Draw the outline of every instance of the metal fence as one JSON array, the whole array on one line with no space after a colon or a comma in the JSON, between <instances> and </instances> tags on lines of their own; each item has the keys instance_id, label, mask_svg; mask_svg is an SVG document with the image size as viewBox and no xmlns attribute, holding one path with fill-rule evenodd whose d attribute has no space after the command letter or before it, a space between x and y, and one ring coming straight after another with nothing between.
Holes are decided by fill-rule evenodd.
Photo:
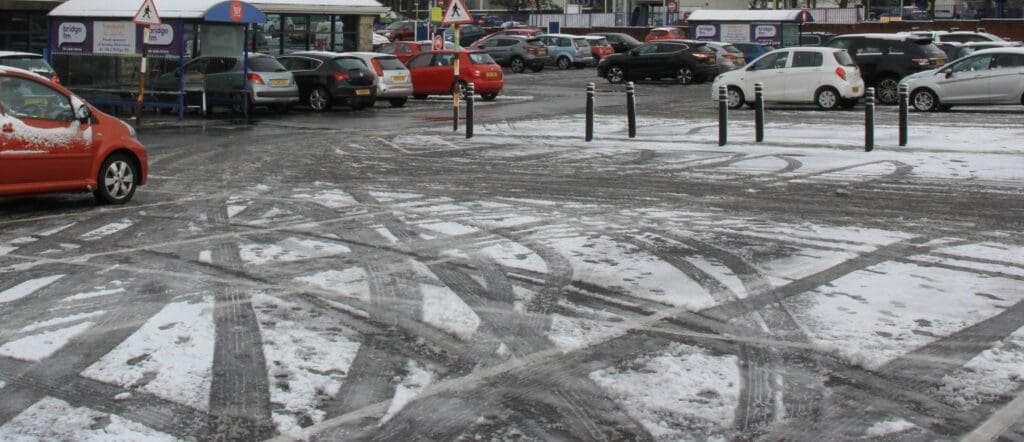
<instances>
[{"instance_id":1,"label":"metal fence","mask_svg":"<svg viewBox=\"0 0 1024 442\"><path fill-rule=\"evenodd\" d=\"M656 26L679 25L684 24L685 16L678 12L660 13L653 13L642 16L641 20L647 19L644 23L634 23L629 14L619 12L615 13L552 14L531 14L528 19L528 25L543 28L547 28L551 22L557 22L561 28L577 28L627 26ZM854 8L817 8L809 10L814 18L814 23L831 24L855 24L861 22L863 18L863 8L858 7Z\"/></svg>"}]
</instances>

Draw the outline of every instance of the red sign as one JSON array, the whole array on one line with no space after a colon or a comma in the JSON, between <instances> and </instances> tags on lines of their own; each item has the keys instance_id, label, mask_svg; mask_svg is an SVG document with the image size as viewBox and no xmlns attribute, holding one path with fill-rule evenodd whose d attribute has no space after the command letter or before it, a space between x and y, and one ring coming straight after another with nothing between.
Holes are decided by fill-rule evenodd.
<instances>
[{"instance_id":1,"label":"red sign","mask_svg":"<svg viewBox=\"0 0 1024 442\"><path fill-rule=\"evenodd\" d=\"M241 1L237 0L233 0L230 6L229 11L230 17L233 22L240 22L243 18L244 13L244 9Z\"/></svg>"},{"instance_id":2,"label":"red sign","mask_svg":"<svg viewBox=\"0 0 1024 442\"><path fill-rule=\"evenodd\" d=\"M440 50L444 49L444 43L443 36L441 35L436 35L433 40L432 50Z\"/></svg>"}]
</instances>

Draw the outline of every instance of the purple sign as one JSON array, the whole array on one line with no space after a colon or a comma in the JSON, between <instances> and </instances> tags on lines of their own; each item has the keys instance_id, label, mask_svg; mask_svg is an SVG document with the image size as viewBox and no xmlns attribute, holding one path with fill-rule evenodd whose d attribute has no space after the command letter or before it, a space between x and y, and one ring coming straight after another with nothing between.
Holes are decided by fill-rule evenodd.
<instances>
[{"instance_id":1,"label":"purple sign","mask_svg":"<svg viewBox=\"0 0 1024 442\"><path fill-rule=\"evenodd\" d=\"M695 40L710 41L717 41L719 34L719 26L715 24L690 24L690 34Z\"/></svg>"},{"instance_id":2,"label":"purple sign","mask_svg":"<svg viewBox=\"0 0 1024 442\"><path fill-rule=\"evenodd\" d=\"M53 53L73 53L92 54L95 50L94 44L97 33L96 26L105 23L113 23L109 21L103 21L97 22L96 20L75 18L64 20L54 20L50 29ZM179 55L180 47L179 22L168 22L162 25L151 27L148 50L151 55ZM141 53L143 41L143 26L138 26L135 33L134 53Z\"/></svg>"},{"instance_id":3,"label":"purple sign","mask_svg":"<svg viewBox=\"0 0 1024 442\"><path fill-rule=\"evenodd\" d=\"M750 41L753 42L768 44L780 44L782 40L782 29L781 25L771 24L750 24Z\"/></svg>"},{"instance_id":4,"label":"purple sign","mask_svg":"<svg viewBox=\"0 0 1024 442\"><path fill-rule=\"evenodd\" d=\"M61 22L54 22L50 29L51 33L52 41L55 46L52 52L91 53L92 43L92 20L84 19Z\"/></svg>"}]
</instances>

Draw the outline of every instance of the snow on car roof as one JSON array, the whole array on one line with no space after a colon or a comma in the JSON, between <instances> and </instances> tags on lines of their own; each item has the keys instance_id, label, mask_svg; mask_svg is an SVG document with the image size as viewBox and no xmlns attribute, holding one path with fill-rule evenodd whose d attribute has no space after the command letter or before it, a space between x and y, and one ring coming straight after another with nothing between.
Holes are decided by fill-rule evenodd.
<instances>
[{"instance_id":1,"label":"snow on car roof","mask_svg":"<svg viewBox=\"0 0 1024 442\"><path fill-rule=\"evenodd\" d=\"M1007 53L1024 55L1024 47L998 47L994 48L982 49L972 53L971 55L1002 53L1005 54Z\"/></svg>"},{"instance_id":2,"label":"snow on car roof","mask_svg":"<svg viewBox=\"0 0 1024 442\"><path fill-rule=\"evenodd\" d=\"M27 70L15 67L3 65L0 65L0 73L14 73L27 75L36 77L45 80L49 81L49 79L37 73Z\"/></svg>"},{"instance_id":3,"label":"snow on car roof","mask_svg":"<svg viewBox=\"0 0 1024 442\"><path fill-rule=\"evenodd\" d=\"M0 57L6 57L17 56L22 57L26 56L37 57L42 57L42 55L40 54L24 52L10 51L0 51Z\"/></svg>"},{"instance_id":4,"label":"snow on car roof","mask_svg":"<svg viewBox=\"0 0 1024 442\"><path fill-rule=\"evenodd\" d=\"M908 38L921 39L931 38L923 35L917 35L905 32L900 32L898 33L871 33L849 34L845 34L834 37L837 38L853 37L862 38L872 38L886 40L896 40L901 41Z\"/></svg>"}]
</instances>

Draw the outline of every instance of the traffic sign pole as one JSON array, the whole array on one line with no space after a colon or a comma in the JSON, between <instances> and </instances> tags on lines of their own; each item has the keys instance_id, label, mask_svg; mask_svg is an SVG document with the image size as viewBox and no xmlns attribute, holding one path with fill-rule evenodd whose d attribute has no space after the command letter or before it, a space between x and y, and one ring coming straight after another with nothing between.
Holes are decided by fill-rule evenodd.
<instances>
[{"instance_id":1,"label":"traffic sign pole","mask_svg":"<svg viewBox=\"0 0 1024 442\"><path fill-rule=\"evenodd\" d=\"M147 68L147 61L148 43L150 36L150 26L145 26L143 29L142 56L140 64L139 79L139 87L136 105L136 126L141 126L142 122L142 113L144 98L144 92Z\"/></svg>"},{"instance_id":2,"label":"traffic sign pole","mask_svg":"<svg viewBox=\"0 0 1024 442\"><path fill-rule=\"evenodd\" d=\"M459 104L461 92L460 78L459 76L460 70L459 43L460 33L459 24L455 23L453 32L455 47L455 55L453 63L454 78L453 87L453 131L458 131L459 108Z\"/></svg>"}]
</instances>

